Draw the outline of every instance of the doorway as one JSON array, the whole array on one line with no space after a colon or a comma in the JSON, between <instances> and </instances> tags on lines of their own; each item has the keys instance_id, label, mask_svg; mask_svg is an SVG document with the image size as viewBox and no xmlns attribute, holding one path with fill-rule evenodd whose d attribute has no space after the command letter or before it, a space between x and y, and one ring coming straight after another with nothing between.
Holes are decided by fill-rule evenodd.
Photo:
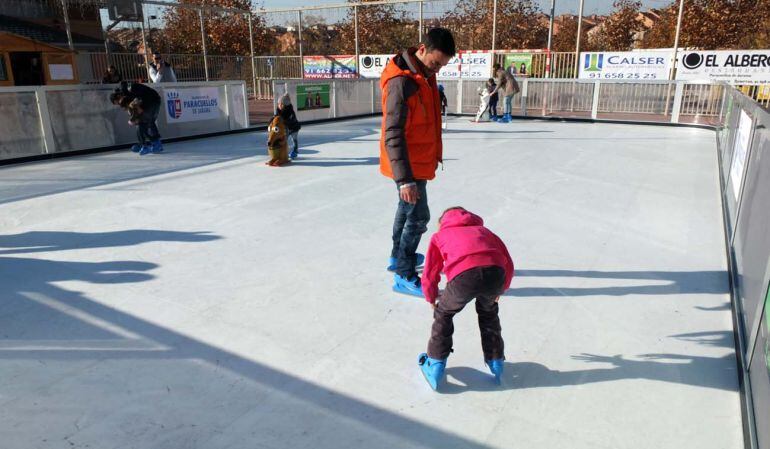
<instances>
[{"instance_id":1,"label":"doorway","mask_svg":"<svg viewBox=\"0 0 770 449\"><path fill-rule=\"evenodd\" d=\"M45 79L43 69L42 56L41 52L10 52L10 58L12 71L14 79L15 86L24 86L41 85L45 84Z\"/></svg>"}]
</instances>

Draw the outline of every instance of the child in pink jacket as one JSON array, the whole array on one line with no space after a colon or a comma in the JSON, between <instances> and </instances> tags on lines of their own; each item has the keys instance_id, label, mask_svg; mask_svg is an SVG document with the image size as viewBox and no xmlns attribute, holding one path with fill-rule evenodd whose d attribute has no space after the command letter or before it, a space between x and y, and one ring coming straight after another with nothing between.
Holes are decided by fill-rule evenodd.
<instances>
[{"instance_id":1,"label":"child in pink jacket","mask_svg":"<svg viewBox=\"0 0 770 449\"><path fill-rule=\"evenodd\" d=\"M439 220L439 231L432 236L426 257L422 281L422 289L426 300L434 306L434 321L427 352L420 355L419 362L422 371L432 388L436 389L443 376L447 358L452 349L453 317L475 298L485 362L499 383L503 371L504 347L498 313L498 297L509 288L514 272L514 265L504 243L492 232L484 226L482 218L460 207L446 209ZM439 297L438 285L442 271L447 276L447 287Z\"/></svg>"}]
</instances>

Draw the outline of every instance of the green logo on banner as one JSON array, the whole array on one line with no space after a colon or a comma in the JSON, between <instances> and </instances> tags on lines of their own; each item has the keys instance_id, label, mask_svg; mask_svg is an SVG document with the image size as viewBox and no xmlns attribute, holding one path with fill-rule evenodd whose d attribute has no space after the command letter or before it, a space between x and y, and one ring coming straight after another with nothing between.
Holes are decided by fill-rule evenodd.
<instances>
[{"instance_id":1,"label":"green logo on banner","mask_svg":"<svg viewBox=\"0 0 770 449\"><path fill-rule=\"evenodd\" d=\"M584 70L588 72L597 72L602 70L603 62L603 54L592 53L590 54L586 54L584 64Z\"/></svg>"}]
</instances>

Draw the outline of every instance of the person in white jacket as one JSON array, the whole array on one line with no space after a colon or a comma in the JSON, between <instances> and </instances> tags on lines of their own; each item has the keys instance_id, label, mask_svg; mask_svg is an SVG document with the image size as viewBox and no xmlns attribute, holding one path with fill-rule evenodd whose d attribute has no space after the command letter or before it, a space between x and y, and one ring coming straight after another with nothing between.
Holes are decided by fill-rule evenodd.
<instances>
[{"instance_id":1,"label":"person in white jacket","mask_svg":"<svg viewBox=\"0 0 770 449\"><path fill-rule=\"evenodd\" d=\"M164 61L160 53L157 52L153 54L153 62L149 66L149 74L150 78L153 83L175 82L177 81L175 73L172 67L168 62Z\"/></svg>"}]
</instances>

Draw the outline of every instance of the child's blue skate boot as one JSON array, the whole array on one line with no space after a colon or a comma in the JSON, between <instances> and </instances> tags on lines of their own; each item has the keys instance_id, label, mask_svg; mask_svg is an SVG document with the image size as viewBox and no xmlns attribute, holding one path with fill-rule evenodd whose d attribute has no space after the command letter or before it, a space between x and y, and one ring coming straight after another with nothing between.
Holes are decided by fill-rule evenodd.
<instances>
[{"instance_id":1,"label":"child's blue skate boot","mask_svg":"<svg viewBox=\"0 0 770 449\"><path fill-rule=\"evenodd\" d=\"M133 144L130 149L131 149L132 152L138 153L141 151L142 147L142 145L138 144Z\"/></svg>"},{"instance_id":2,"label":"child's blue skate boot","mask_svg":"<svg viewBox=\"0 0 770 449\"><path fill-rule=\"evenodd\" d=\"M499 119L497 115L493 115L490 117L490 121L497 122Z\"/></svg>"},{"instance_id":3,"label":"child's blue skate boot","mask_svg":"<svg viewBox=\"0 0 770 449\"><path fill-rule=\"evenodd\" d=\"M510 123L512 120L512 118L510 114L504 114L503 118L500 121L500 122L505 123Z\"/></svg>"},{"instance_id":4,"label":"child's blue skate boot","mask_svg":"<svg viewBox=\"0 0 770 449\"><path fill-rule=\"evenodd\" d=\"M407 279L395 273L394 278L394 284L392 288L393 291L399 293L423 298L424 296L421 287L421 281L419 276L415 275L411 278Z\"/></svg>"},{"instance_id":5,"label":"child's blue skate boot","mask_svg":"<svg viewBox=\"0 0 770 449\"><path fill-rule=\"evenodd\" d=\"M388 264L387 271L394 272L396 271L397 258L393 257L390 257L389 260ZM425 258L424 254L416 253L416 261L415 266L418 267L423 265Z\"/></svg>"},{"instance_id":6,"label":"child's blue skate boot","mask_svg":"<svg viewBox=\"0 0 770 449\"><path fill-rule=\"evenodd\" d=\"M444 372L446 364L446 359L443 360L430 358L426 353L423 353L418 356L418 363L425 378L433 390L436 391L444 376Z\"/></svg>"},{"instance_id":7,"label":"child's blue skate boot","mask_svg":"<svg viewBox=\"0 0 770 449\"><path fill-rule=\"evenodd\" d=\"M142 156L150 153L153 149L153 145L150 143L145 143L141 148L139 152L139 155Z\"/></svg>"},{"instance_id":8,"label":"child's blue skate boot","mask_svg":"<svg viewBox=\"0 0 770 449\"><path fill-rule=\"evenodd\" d=\"M162 143L160 139L159 139L152 141L152 153L159 153L163 151L164 149Z\"/></svg>"},{"instance_id":9,"label":"child's blue skate boot","mask_svg":"<svg viewBox=\"0 0 770 449\"><path fill-rule=\"evenodd\" d=\"M504 359L493 359L491 360L485 360L485 363L489 368L491 372L495 377L496 384L501 385L501 379L504 368Z\"/></svg>"},{"instance_id":10,"label":"child's blue skate boot","mask_svg":"<svg viewBox=\"0 0 770 449\"><path fill-rule=\"evenodd\" d=\"M289 158L293 160L297 158L298 157L298 153L297 150L293 150L289 155Z\"/></svg>"}]
</instances>

